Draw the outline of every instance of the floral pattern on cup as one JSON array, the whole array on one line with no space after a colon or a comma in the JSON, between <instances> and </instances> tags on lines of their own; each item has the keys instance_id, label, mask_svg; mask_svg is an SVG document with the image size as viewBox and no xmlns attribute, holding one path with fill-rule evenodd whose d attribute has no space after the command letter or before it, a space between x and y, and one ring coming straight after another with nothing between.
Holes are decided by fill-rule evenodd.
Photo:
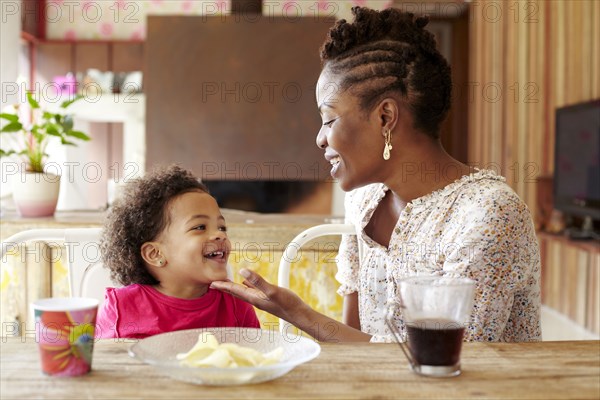
<instances>
[{"instance_id":1,"label":"floral pattern on cup","mask_svg":"<svg viewBox=\"0 0 600 400\"><path fill-rule=\"evenodd\" d=\"M40 349L42 371L47 374L57 376L75 376L88 373L91 369L96 313L96 309L73 311L47 311L35 310L36 334Z\"/></svg>"}]
</instances>

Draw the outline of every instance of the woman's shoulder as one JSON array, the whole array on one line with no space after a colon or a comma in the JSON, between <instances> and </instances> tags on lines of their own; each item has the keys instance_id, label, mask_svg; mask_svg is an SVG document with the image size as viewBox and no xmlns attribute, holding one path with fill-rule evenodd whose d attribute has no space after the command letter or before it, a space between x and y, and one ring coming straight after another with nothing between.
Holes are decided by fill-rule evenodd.
<instances>
[{"instance_id":1,"label":"woman's shoulder","mask_svg":"<svg viewBox=\"0 0 600 400\"><path fill-rule=\"evenodd\" d=\"M491 171L485 171L474 179L466 182L455 192L456 196L452 199L451 213L453 221L460 221L456 229L461 232L497 232L510 233L515 239L520 236L533 237L533 222L530 211L526 204L506 182L504 178Z\"/></svg>"},{"instance_id":2,"label":"woman's shoulder","mask_svg":"<svg viewBox=\"0 0 600 400\"><path fill-rule=\"evenodd\" d=\"M527 211L527 206L518 195L506 182L505 178L489 170L479 170L478 172L465 178L456 192L459 203L468 209L489 210L496 210L501 211L505 208L516 209Z\"/></svg>"}]
</instances>

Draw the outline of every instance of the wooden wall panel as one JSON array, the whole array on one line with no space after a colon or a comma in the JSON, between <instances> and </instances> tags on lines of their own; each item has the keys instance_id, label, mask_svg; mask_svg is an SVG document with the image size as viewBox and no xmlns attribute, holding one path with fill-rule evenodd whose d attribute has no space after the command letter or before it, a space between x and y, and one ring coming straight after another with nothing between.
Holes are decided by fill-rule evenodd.
<instances>
[{"instance_id":1,"label":"wooden wall panel","mask_svg":"<svg viewBox=\"0 0 600 400\"><path fill-rule=\"evenodd\" d=\"M554 68L556 80L554 82L550 82L550 85L555 85L556 89L555 103L550 107L557 106L561 106L565 104L565 75L567 70L565 44L567 34L566 32L565 23L566 7L564 2L560 1L555 4L549 3L550 8L549 11L551 15L555 17L551 29L556 29L556 34L555 38L556 42L556 46L554 54L554 63L549 67Z\"/></svg>"},{"instance_id":2,"label":"wooden wall panel","mask_svg":"<svg viewBox=\"0 0 600 400\"><path fill-rule=\"evenodd\" d=\"M570 241L563 237L542 233L539 235L542 264L542 303L547 306L559 312L582 327L596 334L600 334L600 284L599 280L600 272L600 248L592 243Z\"/></svg>"},{"instance_id":3,"label":"wooden wall panel","mask_svg":"<svg viewBox=\"0 0 600 400\"><path fill-rule=\"evenodd\" d=\"M554 142L554 111L558 107L600 97L600 2L589 0L554 1L524 0L505 2L487 0L473 4L471 12L470 79L478 89L470 104L469 149L469 162L475 165L496 167L506 178L508 182L528 205L535 216L536 210L536 177L553 174ZM494 102L489 98L490 90L486 91L486 85L496 84L502 88L502 102ZM491 10L501 8L501 19L495 18Z\"/></svg>"},{"instance_id":4,"label":"wooden wall panel","mask_svg":"<svg viewBox=\"0 0 600 400\"><path fill-rule=\"evenodd\" d=\"M118 72L143 71L144 49L143 43L116 43L112 45L113 61L112 70Z\"/></svg>"},{"instance_id":5,"label":"wooden wall panel","mask_svg":"<svg viewBox=\"0 0 600 400\"><path fill-rule=\"evenodd\" d=\"M477 80L482 78L481 66L483 59L483 55L475 56L475 52L484 51L483 40L483 25L479 20L475 10L471 10L471 33L469 39L470 52L469 63L470 78L469 81L470 85L466 88L469 92L469 132L468 139L470 143L468 156L469 162L473 163L477 158L481 156L481 141L483 136L482 129L482 120L481 116L482 110L482 101L475 101L475 95L471 93L477 85Z\"/></svg>"},{"instance_id":6,"label":"wooden wall panel","mask_svg":"<svg viewBox=\"0 0 600 400\"><path fill-rule=\"evenodd\" d=\"M442 144L449 154L461 162L467 162L468 158L468 146L471 144L466 139L468 134L469 80L469 70L468 66L469 56L469 50L465 43L467 43L469 38L469 14L465 12L461 17L451 20L452 38L451 66L452 70L453 93L451 110L446 120L442 126Z\"/></svg>"},{"instance_id":7,"label":"wooden wall panel","mask_svg":"<svg viewBox=\"0 0 600 400\"><path fill-rule=\"evenodd\" d=\"M514 100L514 90L511 92L509 87L505 87L505 95L503 103L504 129L502 133L504 150L500 166L510 166L517 143L517 112L516 103ZM517 35L517 31L514 27L514 20L510 18L505 18L502 20L503 28L503 34L505 38L503 49L505 65L517 65L518 53L514 45ZM502 84L506 86L513 85L518 80L516 68L504 68ZM503 173L509 183L515 181L515 170L510 168L503 168Z\"/></svg>"},{"instance_id":8,"label":"wooden wall panel","mask_svg":"<svg viewBox=\"0 0 600 400\"><path fill-rule=\"evenodd\" d=\"M587 290L587 307L586 326L594 332L600 333L600 252L591 254L590 268L589 270Z\"/></svg>"},{"instance_id":9,"label":"wooden wall panel","mask_svg":"<svg viewBox=\"0 0 600 400\"><path fill-rule=\"evenodd\" d=\"M524 180L522 174L523 166L528 160L526 159L527 149L526 145L530 132L528 132L529 106L525 99L525 88L531 84L535 85L535 82L530 81L528 74L529 42L529 34L528 25L523 22L525 18L520 2L516 2L515 7L518 11L517 20L515 24L517 31L517 42L512 44L518 48L518 56L516 65L517 71L517 80L514 82L504 82L508 87L513 88L514 99L511 101L516 105L517 111L517 129L512 135L516 135L515 146L512 152L512 159L506 168L515 170L515 178L512 182L517 192L526 203L528 200L528 194L525 188Z\"/></svg>"},{"instance_id":10,"label":"wooden wall panel","mask_svg":"<svg viewBox=\"0 0 600 400\"><path fill-rule=\"evenodd\" d=\"M88 69L93 68L97 69L103 72L112 70L110 68L109 56L110 58L109 48L109 44L87 44L81 43L76 46L75 53L75 64L76 72L80 72L85 73Z\"/></svg>"},{"instance_id":11,"label":"wooden wall panel","mask_svg":"<svg viewBox=\"0 0 600 400\"><path fill-rule=\"evenodd\" d=\"M592 15L593 5L589 2L583 2L581 5L581 25L578 31L579 36L581 39L581 46L572 46L577 48L579 56L581 57L581 73L579 77L579 84L581 87L581 97L586 98L592 98L593 94L592 85L590 85L590 80L593 79L592 72L592 61L593 57L592 44L592 18L586 17Z\"/></svg>"},{"instance_id":12,"label":"wooden wall panel","mask_svg":"<svg viewBox=\"0 0 600 400\"><path fill-rule=\"evenodd\" d=\"M543 71L540 67L543 63L543 39L539 32L540 26L543 26L543 7L538 3L531 3L536 5L535 19L530 23L522 25L528 30L528 39L527 80L521 87L519 93L522 97L518 100L523 103L527 114L527 124L522 162L519 166L519 177L522 182L526 202L535 205L533 212L537 212L537 192L536 177L540 174L541 166L543 162L542 127L543 116L541 99L544 94L544 76ZM523 18L528 18L527 13Z\"/></svg>"},{"instance_id":13,"label":"wooden wall panel","mask_svg":"<svg viewBox=\"0 0 600 400\"><path fill-rule=\"evenodd\" d=\"M544 82L544 110L545 116L544 137L546 145L544 149L545 155L545 161L543 165L542 174L553 171L554 156L555 136L547 130L555 125L555 117L554 108L556 101L558 88L557 81L557 68L551 67L556 65L557 59L557 48L559 37L556 27L558 19L557 13L553 12L551 3L547 1L544 5L545 12L544 29L547 40L544 49L545 55L544 60L546 65L545 69L546 79Z\"/></svg>"},{"instance_id":14,"label":"wooden wall panel","mask_svg":"<svg viewBox=\"0 0 600 400\"><path fill-rule=\"evenodd\" d=\"M71 70L71 48L62 44L46 43L42 43L38 45L36 55L37 69L35 72L34 80L40 89L44 88L44 93L49 82L52 82L54 77L59 75L63 75ZM48 92L48 96L53 96L53 93Z\"/></svg>"},{"instance_id":15,"label":"wooden wall panel","mask_svg":"<svg viewBox=\"0 0 600 400\"><path fill-rule=\"evenodd\" d=\"M490 102L485 95L475 95L470 103L469 116L469 162L474 165L495 166L507 178L507 182L528 205L534 216L542 213L537 213L537 179L541 176L550 176L554 173L555 110L559 107L600 97L600 1L590 0L522 0L506 2L486 0L471 4L470 82L480 83L480 88L495 81L504 89L501 103ZM541 233L543 303L565 314L575 322L597 333L600 331L600 301L598 277L600 273L600 255L597 244L585 245ZM491 12L484 12L502 7L502 21L495 20Z\"/></svg>"},{"instance_id":16,"label":"wooden wall panel","mask_svg":"<svg viewBox=\"0 0 600 400\"><path fill-rule=\"evenodd\" d=\"M314 87L320 71L320 62L317 50L334 20L309 18L297 19L291 24L284 18L277 17L250 22L218 17L152 17L148 18L148 34L145 46L146 55L145 88L147 95L146 170L157 164L178 162L206 180L323 180L328 178L329 167L314 142L320 123L314 97Z\"/></svg>"},{"instance_id":17,"label":"wooden wall panel","mask_svg":"<svg viewBox=\"0 0 600 400\"><path fill-rule=\"evenodd\" d=\"M550 251L547 259L547 263L541 267L546 270L550 276L549 281L550 285L547 292L546 305L552 308L560 311L562 306L561 297L562 290L560 284L562 279L561 276L562 265L561 248L561 243L556 241L550 241Z\"/></svg>"},{"instance_id":18,"label":"wooden wall panel","mask_svg":"<svg viewBox=\"0 0 600 400\"><path fill-rule=\"evenodd\" d=\"M597 1L592 3L592 15L591 32L592 30L591 39L591 49L592 57L591 61L592 65L590 67L592 75L591 83L592 93L592 98L600 98L600 2Z\"/></svg>"},{"instance_id":19,"label":"wooden wall panel","mask_svg":"<svg viewBox=\"0 0 600 400\"><path fill-rule=\"evenodd\" d=\"M587 298L587 285L591 264L590 259L592 255L585 251L579 249L576 260L576 270L574 276L570 276L569 279L575 283L575 297L570 312L574 317L574 321L582 326L586 326Z\"/></svg>"},{"instance_id":20,"label":"wooden wall panel","mask_svg":"<svg viewBox=\"0 0 600 400\"><path fill-rule=\"evenodd\" d=\"M556 288L559 298L558 311L565 315L571 315L571 308L572 300L575 294L576 288L575 286L576 282L576 266L577 248L573 247L566 247L559 243L559 250L561 257L559 258L560 262L553 269L558 272L559 278L555 288Z\"/></svg>"},{"instance_id":21,"label":"wooden wall panel","mask_svg":"<svg viewBox=\"0 0 600 400\"><path fill-rule=\"evenodd\" d=\"M502 82L503 49L504 39L502 34L503 32L501 23L495 23L491 25L489 40L497 45L488 47L490 51L490 76L486 83L484 95L484 101L488 102L489 112L488 128L490 133L490 139L486 146L489 151L489 160L495 165L500 165L504 149L502 145L502 132L503 128L502 119L502 100L504 93Z\"/></svg>"}]
</instances>

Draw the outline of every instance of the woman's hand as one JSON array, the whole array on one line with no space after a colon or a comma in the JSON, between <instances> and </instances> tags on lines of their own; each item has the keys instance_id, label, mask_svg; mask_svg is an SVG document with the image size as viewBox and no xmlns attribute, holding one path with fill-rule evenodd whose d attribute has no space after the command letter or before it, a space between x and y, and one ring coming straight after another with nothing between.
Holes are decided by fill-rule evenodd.
<instances>
[{"instance_id":1,"label":"woman's hand","mask_svg":"<svg viewBox=\"0 0 600 400\"><path fill-rule=\"evenodd\" d=\"M317 312L313 310L292 291L269 283L256 273L243 268L239 273L245 278L243 285L228 281L217 281L212 283L210 287L233 295L244 300L260 309L268 312L291 323L303 331L309 334L319 341L337 342L342 341L369 341L371 336Z\"/></svg>"},{"instance_id":2,"label":"woman's hand","mask_svg":"<svg viewBox=\"0 0 600 400\"><path fill-rule=\"evenodd\" d=\"M228 281L217 281L212 283L210 287L228 293L241 299L255 306L260 309L268 312L293 324L296 324L302 310L308 306L292 291L269 283L258 274L247 269L243 269L238 272L245 278L243 285Z\"/></svg>"}]
</instances>

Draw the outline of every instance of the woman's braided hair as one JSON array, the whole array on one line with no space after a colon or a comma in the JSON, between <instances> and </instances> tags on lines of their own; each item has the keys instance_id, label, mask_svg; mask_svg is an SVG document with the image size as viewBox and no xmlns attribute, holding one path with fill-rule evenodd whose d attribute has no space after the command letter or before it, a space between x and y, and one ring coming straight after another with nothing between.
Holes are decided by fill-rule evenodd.
<instances>
[{"instance_id":1,"label":"woman's braided hair","mask_svg":"<svg viewBox=\"0 0 600 400\"><path fill-rule=\"evenodd\" d=\"M411 13L392 8L379 11L361 7L353 7L354 22L350 23L343 19L338 21L329 31L328 36L321 49L321 58L324 68L341 77L341 91L348 89L359 98L362 109L368 112L381 100L392 93L400 93L413 113L415 128L435 138L439 138L439 128L450 107L452 85L449 65L436 48L436 43L433 35L424 29L429 21L428 17L416 17Z\"/></svg>"},{"instance_id":2,"label":"woman's braided hair","mask_svg":"<svg viewBox=\"0 0 600 400\"><path fill-rule=\"evenodd\" d=\"M110 269L112 279L126 286L134 283L151 285L159 282L148 272L141 254L141 247L143 243L156 239L170 223L169 205L177 197L185 193L198 191L208 193L208 189L191 172L176 165L172 165L164 168L159 167L141 178L128 183L123 194L113 205L105 223L100 243L101 258L104 266Z\"/></svg>"}]
</instances>

